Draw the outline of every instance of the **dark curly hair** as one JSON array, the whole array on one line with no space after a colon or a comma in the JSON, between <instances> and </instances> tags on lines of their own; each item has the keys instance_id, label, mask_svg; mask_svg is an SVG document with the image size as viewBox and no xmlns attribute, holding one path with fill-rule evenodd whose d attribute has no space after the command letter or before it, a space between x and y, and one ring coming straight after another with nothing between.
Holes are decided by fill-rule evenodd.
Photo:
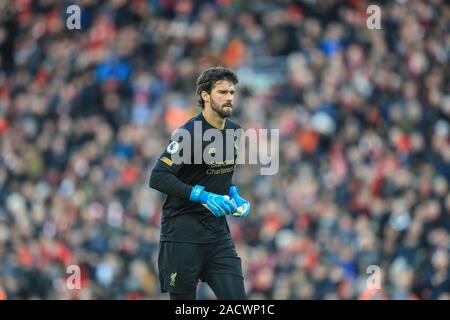
<instances>
[{"instance_id":1,"label":"dark curly hair","mask_svg":"<svg viewBox=\"0 0 450 320\"><path fill-rule=\"evenodd\" d=\"M199 107L204 108L204 102L201 96L201 92L204 91L208 92L210 94L213 87L215 83L222 80L226 80L232 82L233 84L237 84L238 80L237 76L234 71L227 68L221 67L212 67L203 71L201 75L197 78L197 93L199 97L198 104Z\"/></svg>"}]
</instances>

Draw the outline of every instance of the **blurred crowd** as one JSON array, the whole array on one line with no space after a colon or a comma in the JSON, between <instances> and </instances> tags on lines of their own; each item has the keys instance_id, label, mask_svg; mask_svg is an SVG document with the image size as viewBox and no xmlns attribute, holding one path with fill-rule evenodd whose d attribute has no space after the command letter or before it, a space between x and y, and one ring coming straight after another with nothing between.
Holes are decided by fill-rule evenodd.
<instances>
[{"instance_id":1,"label":"blurred crowd","mask_svg":"<svg viewBox=\"0 0 450 320\"><path fill-rule=\"evenodd\" d=\"M381 29L369 30L366 25L368 0L307 0L299 1L87 0L75 1L81 7L80 30L68 30L66 9L74 1L52 0L0 1L0 299L168 299L160 292L156 266L163 195L148 186L151 168L169 141L170 132L200 111L196 105L195 80L204 68L220 65L235 69L240 79L234 119L245 128L280 128L280 169L277 175L261 176L256 165L239 165L234 178L244 196L252 202L253 212L245 219L228 218L238 254L242 256L246 290L250 299L450 299L450 96L449 91L450 8L444 0L414 0L380 1ZM81 273L80 290L69 290L66 284L72 280L69 265L79 266ZM197 298L214 299L211 289L200 282Z\"/></svg>"}]
</instances>

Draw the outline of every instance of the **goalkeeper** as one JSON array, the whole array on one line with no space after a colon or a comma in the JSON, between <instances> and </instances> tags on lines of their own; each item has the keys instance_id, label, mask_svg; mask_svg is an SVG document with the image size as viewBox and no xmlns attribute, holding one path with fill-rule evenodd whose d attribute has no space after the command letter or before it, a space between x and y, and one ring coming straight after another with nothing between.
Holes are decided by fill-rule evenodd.
<instances>
[{"instance_id":1,"label":"goalkeeper","mask_svg":"<svg viewBox=\"0 0 450 320\"><path fill-rule=\"evenodd\" d=\"M217 163L208 163L202 160L200 164L175 162L173 157L180 148L180 142L172 140L159 158L151 173L150 186L168 195L163 206L160 239L160 248L158 260L158 270L162 292L169 292L171 299L196 300L196 288L199 280L207 283L211 288L218 299L246 299L241 260L238 256L231 238L226 216L231 215L238 218L245 218L250 211L250 203L239 195L238 187L231 183L237 156L237 148L233 147L234 153L233 158ZM227 118L232 114L235 86L238 82L236 74L230 69L216 67L205 70L197 80L197 92L202 112L181 127L191 133L191 144L202 142L202 155L204 150L209 154L217 152L216 148L207 148L211 145L202 139L203 134L207 129L217 130L223 137L223 155L226 155L225 146L229 143L235 145L225 133L227 129L237 130L241 126ZM201 136L194 134L195 123L201 124ZM191 159L195 158L192 151Z\"/></svg>"}]
</instances>

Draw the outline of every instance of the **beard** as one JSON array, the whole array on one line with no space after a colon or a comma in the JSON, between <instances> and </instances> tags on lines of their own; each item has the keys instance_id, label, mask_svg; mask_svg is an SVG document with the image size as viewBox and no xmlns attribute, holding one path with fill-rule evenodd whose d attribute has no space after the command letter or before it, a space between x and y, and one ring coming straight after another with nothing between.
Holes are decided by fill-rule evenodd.
<instances>
[{"instance_id":1,"label":"beard","mask_svg":"<svg viewBox=\"0 0 450 320\"><path fill-rule=\"evenodd\" d=\"M232 107L233 107L232 103L226 103L222 105L219 105L217 104L213 101L211 101L211 106L212 110L213 110L223 118L226 118L231 116L232 111Z\"/></svg>"}]
</instances>

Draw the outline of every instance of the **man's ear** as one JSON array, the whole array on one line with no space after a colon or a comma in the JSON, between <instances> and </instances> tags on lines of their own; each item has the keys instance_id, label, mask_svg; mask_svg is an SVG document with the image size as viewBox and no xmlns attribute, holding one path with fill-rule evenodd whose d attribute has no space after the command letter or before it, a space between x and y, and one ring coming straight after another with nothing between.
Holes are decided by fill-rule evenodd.
<instances>
[{"instance_id":1,"label":"man's ear","mask_svg":"<svg viewBox=\"0 0 450 320\"><path fill-rule=\"evenodd\" d=\"M202 99L206 102L209 102L209 95L205 90L201 92Z\"/></svg>"}]
</instances>

